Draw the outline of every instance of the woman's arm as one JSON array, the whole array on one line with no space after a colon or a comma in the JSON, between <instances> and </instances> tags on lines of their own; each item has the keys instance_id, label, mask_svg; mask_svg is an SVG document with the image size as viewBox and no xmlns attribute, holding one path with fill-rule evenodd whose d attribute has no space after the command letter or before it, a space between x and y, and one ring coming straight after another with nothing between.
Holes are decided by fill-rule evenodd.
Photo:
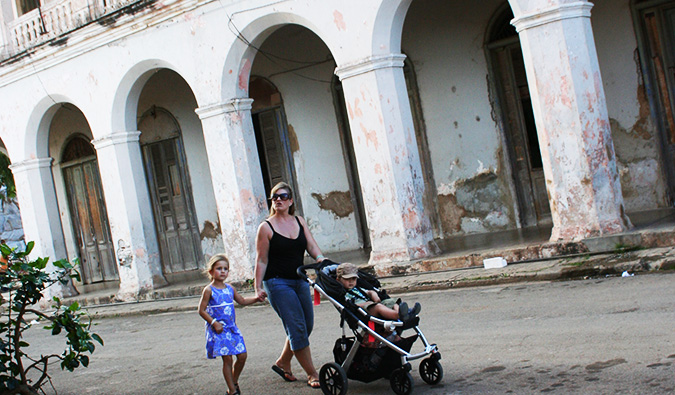
<instances>
[{"instance_id":1,"label":"woman's arm","mask_svg":"<svg viewBox=\"0 0 675 395\"><path fill-rule=\"evenodd\" d=\"M319 262L324 261L322 260L326 258L322 254L320 249L318 245L312 235L308 225L303 217L299 216L298 217L303 227L306 239L307 239L307 251L312 258Z\"/></svg>"},{"instance_id":2,"label":"woman's arm","mask_svg":"<svg viewBox=\"0 0 675 395\"><path fill-rule=\"evenodd\" d=\"M262 287L262 282L267 268L269 249L269 243L272 232L269 226L264 222L259 226L256 238L256 261L254 278L255 282L254 283L256 295L263 300L267 296Z\"/></svg>"}]
</instances>

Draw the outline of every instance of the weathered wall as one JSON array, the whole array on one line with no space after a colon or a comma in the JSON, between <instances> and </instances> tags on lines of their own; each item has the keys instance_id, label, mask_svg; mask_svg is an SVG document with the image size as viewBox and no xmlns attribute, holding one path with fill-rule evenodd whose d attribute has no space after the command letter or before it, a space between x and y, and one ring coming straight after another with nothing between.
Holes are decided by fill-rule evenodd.
<instances>
[{"instance_id":1,"label":"weathered wall","mask_svg":"<svg viewBox=\"0 0 675 395\"><path fill-rule=\"evenodd\" d=\"M479 2L464 0L455 2L439 1L413 1L403 29L402 48L415 65L437 189L443 232L447 235L496 231L516 226L513 201L505 183L509 183L504 167L500 132L491 115L492 110L488 95L487 66L483 43L485 31L491 14L501 2L492 0Z\"/></svg>"},{"instance_id":2,"label":"weathered wall","mask_svg":"<svg viewBox=\"0 0 675 395\"><path fill-rule=\"evenodd\" d=\"M650 116L650 109L645 92L637 52L637 42L628 0L595 2L592 11L592 22L605 91L625 206L628 211L637 211L662 207L667 204L666 190L658 150L656 138L657 129Z\"/></svg>"}]
</instances>

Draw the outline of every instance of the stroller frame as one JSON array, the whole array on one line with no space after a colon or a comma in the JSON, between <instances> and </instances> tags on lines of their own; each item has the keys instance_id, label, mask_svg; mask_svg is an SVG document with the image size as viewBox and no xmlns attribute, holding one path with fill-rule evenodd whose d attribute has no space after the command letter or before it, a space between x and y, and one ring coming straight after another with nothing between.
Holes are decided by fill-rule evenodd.
<instances>
[{"instance_id":1,"label":"stroller frame","mask_svg":"<svg viewBox=\"0 0 675 395\"><path fill-rule=\"evenodd\" d=\"M419 318L415 317L407 322L396 320L387 320L372 316L364 308L354 305L354 311L329 294L327 290L322 287L320 279L322 275L332 279L325 269L338 264L327 259L322 262L302 266L297 269L298 276L307 281L312 289L332 304L340 313L342 318L340 324L342 332L342 351L346 352L346 339L353 339L347 337L346 322L354 334L353 342L343 361L339 362L336 355L336 363L328 363L321 368L320 377L321 388L325 394L345 394L347 389L347 375L358 351L362 347L367 336L374 338L384 346L400 355L400 366L388 374L392 388L396 394L412 394L413 385L410 361L428 357L420 365L420 373L424 381L430 384L437 384L442 378L442 368L439 362L441 358L437 345L429 342L419 327ZM367 324L372 322L390 332L414 329L415 335L404 340L412 339L407 350L400 347L376 331ZM414 354L408 351L417 338L421 339L425 350ZM379 281L373 277L377 285L369 284L378 293L382 291L379 287ZM316 274L316 280L311 278L307 275L307 270L314 270ZM367 275L359 270L360 276ZM373 381L355 378L359 381Z\"/></svg>"}]
</instances>

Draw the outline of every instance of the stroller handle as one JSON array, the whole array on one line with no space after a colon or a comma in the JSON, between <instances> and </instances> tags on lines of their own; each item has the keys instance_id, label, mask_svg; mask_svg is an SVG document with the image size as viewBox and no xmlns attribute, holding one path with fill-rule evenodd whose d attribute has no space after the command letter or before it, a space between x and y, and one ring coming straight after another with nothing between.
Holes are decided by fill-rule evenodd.
<instances>
[{"instance_id":1,"label":"stroller handle","mask_svg":"<svg viewBox=\"0 0 675 395\"><path fill-rule=\"evenodd\" d=\"M311 264L303 265L297 268L297 273L300 278L306 280L306 281L309 279L307 273L305 272L309 269L315 270L318 267L320 263L315 263Z\"/></svg>"}]
</instances>

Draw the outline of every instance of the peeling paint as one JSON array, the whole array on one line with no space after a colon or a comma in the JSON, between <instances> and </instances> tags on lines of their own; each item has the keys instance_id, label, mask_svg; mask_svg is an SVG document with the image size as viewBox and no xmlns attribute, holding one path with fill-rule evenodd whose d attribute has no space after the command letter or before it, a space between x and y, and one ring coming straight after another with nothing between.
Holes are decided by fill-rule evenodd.
<instances>
[{"instance_id":1,"label":"peeling paint","mask_svg":"<svg viewBox=\"0 0 675 395\"><path fill-rule=\"evenodd\" d=\"M210 221L204 221L203 228L200 233L200 240L209 239L216 239L221 234L220 223L215 224Z\"/></svg>"},{"instance_id":2,"label":"peeling paint","mask_svg":"<svg viewBox=\"0 0 675 395\"><path fill-rule=\"evenodd\" d=\"M331 191L326 195L315 193L310 194L312 197L317 200L319 207L323 210L330 211L338 218L344 218L350 215L354 210L351 200L351 195L349 191Z\"/></svg>"},{"instance_id":3,"label":"peeling paint","mask_svg":"<svg viewBox=\"0 0 675 395\"><path fill-rule=\"evenodd\" d=\"M287 127L288 132L289 142L292 153L295 153L300 151L298 138L293 126L289 123Z\"/></svg>"}]
</instances>

